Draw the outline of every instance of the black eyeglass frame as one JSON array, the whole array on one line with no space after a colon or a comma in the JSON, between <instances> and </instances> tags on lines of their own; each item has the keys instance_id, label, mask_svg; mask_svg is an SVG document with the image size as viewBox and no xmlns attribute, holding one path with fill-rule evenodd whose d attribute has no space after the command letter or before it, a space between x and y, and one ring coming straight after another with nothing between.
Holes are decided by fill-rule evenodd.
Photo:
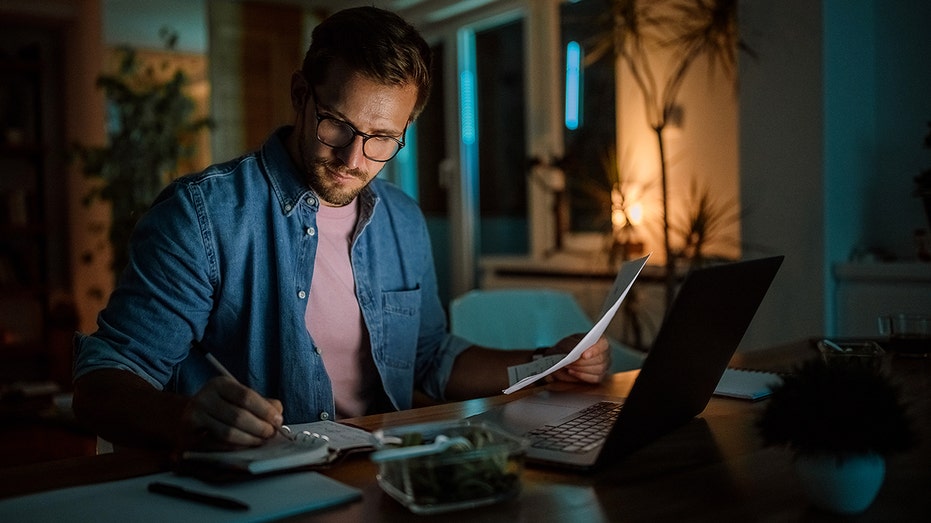
<instances>
[{"instance_id":1,"label":"black eyeglass frame","mask_svg":"<svg viewBox=\"0 0 931 523\"><path fill-rule=\"evenodd\" d=\"M308 91L314 104L315 115L317 122L315 129L315 135L318 141L328 147L336 149L341 149L347 147L354 141L356 136L360 136L363 138L362 149L363 155L368 159L375 162L385 163L395 158L402 148L406 145L405 141L406 131L408 126L406 123L401 135L401 139L386 135L374 135L365 133L360 131L351 123L333 116L323 115L320 112L315 90L312 86ZM330 120L348 128L352 134L350 138L345 144L339 145L335 145L328 143L320 136L319 130L320 124L325 120ZM387 159L377 159L367 155L365 146L368 140L373 138L384 139L389 139L397 143L398 146L394 153Z\"/></svg>"}]
</instances>

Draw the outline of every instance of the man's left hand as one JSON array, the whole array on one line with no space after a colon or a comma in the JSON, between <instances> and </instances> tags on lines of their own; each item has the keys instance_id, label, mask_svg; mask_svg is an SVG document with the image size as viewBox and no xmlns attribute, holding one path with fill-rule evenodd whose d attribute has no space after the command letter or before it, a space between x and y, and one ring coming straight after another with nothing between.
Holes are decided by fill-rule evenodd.
<instances>
[{"instance_id":1,"label":"man's left hand","mask_svg":"<svg viewBox=\"0 0 931 523\"><path fill-rule=\"evenodd\" d=\"M602 336L582 353L578 360L557 371L550 375L555 380L594 383L600 383L608 373L611 363L611 355L610 346L606 338ZM553 347L545 352L545 354L567 354L576 346L583 336L579 333L562 339Z\"/></svg>"}]
</instances>

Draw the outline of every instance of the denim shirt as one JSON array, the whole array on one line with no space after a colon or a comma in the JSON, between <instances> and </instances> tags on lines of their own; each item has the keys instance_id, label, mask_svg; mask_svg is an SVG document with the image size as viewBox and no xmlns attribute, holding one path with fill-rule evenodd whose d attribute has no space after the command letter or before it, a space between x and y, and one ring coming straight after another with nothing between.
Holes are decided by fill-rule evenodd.
<instances>
[{"instance_id":1,"label":"denim shirt","mask_svg":"<svg viewBox=\"0 0 931 523\"><path fill-rule=\"evenodd\" d=\"M102 367L131 370L157 388L192 395L217 373L192 346L198 344L211 353L241 382L265 396L283 400L285 421L294 423L333 418L335 410L331 384L318 350L305 325L305 312L317 248L316 217L321 202L300 176L282 142L291 129L286 127L275 132L259 151L171 182L137 225L131 242L130 261L106 307L99 316L95 334L75 336L75 378ZM352 240L351 257L357 297L370 339L374 361L388 398L396 409L411 408L414 387L441 400L455 357L471 344L448 333L445 313L438 297L434 265L425 221L417 203L394 186L376 178L360 195L360 218Z\"/></svg>"}]
</instances>

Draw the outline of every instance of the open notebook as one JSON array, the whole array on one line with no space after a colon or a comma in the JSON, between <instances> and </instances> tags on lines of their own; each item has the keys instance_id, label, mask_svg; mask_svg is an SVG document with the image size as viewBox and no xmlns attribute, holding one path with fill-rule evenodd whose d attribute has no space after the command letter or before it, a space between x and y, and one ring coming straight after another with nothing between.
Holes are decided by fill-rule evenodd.
<instances>
[{"instance_id":1,"label":"open notebook","mask_svg":"<svg viewBox=\"0 0 931 523\"><path fill-rule=\"evenodd\" d=\"M782 379L780 375L770 372L744 369L726 368L714 392L714 395L754 401L766 398L772 394L772 387L781 383Z\"/></svg>"},{"instance_id":2,"label":"open notebook","mask_svg":"<svg viewBox=\"0 0 931 523\"><path fill-rule=\"evenodd\" d=\"M371 434L364 430L332 421L319 421L310 423L292 425L288 428L296 437L292 440L278 434L262 446L230 451L188 451L183 453L179 468L193 474L223 471L256 475L329 463L349 452L372 448L374 441Z\"/></svg>"}]
</instances>

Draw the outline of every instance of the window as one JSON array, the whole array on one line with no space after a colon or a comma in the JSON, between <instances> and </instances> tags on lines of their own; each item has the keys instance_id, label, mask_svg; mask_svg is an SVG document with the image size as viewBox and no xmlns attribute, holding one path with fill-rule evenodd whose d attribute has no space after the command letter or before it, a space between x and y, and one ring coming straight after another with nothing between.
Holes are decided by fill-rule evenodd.
<instances>
[{"instance_id":1,"label":"window","mask_svg":"<svg viewBox=\"0 0 931 523\"><path fill-rule=\"evenodd\" d=\"M584 49L592 35L596 19L605 12L605 3L600 0L582 0L562 4L560 11L561 43L565 76L565 105L570 110L574 104L579 110L573 122L570 111L566 111L566 123L563 127L564 153L563 165L567 181L569 212L569 230L577 232L610 232L610 198L611 184L605 173L603 162L616 149L615 90L615 69L611 59L603 59L593 64L585 65ZM578 85L578 97L573 97L572 86ZM573 83L573 76L577 76L577 83Z\"/></svg>"},{"instance_id":2,"label":"window","mask_svg":"<svg viewBox=\"0 0 931 523\"><path fill-rule=\"evenodd\" d=\"M474 40L476 60L475 65L476 79L479 171L479 255L510 254L526 254L528 247L527 212L527 184L526 180L527 162L524 110L525 99L523 45L523 18L476 32Z\"/></svg>"}]
</instances>

